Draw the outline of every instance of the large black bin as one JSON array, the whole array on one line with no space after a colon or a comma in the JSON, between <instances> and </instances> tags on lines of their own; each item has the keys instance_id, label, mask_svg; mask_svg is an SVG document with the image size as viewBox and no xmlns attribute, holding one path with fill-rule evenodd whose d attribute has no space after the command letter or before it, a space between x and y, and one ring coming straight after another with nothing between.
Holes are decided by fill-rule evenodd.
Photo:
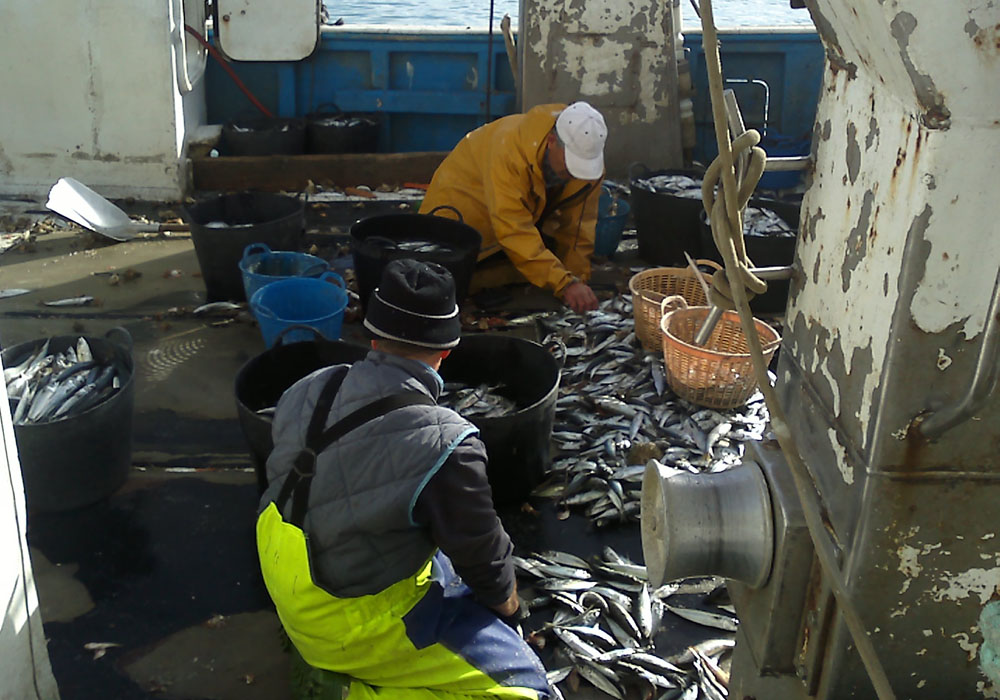
<instances>
[{"instance_id":1,"label":"large black bin","mask_svg":"<svg viewBox=\"0 0 1000 700\"><path fill-rule=\"evenodd\" d=\"M550 443L560 376L560 365L552 354L541 345L519 338L485 334L464 337L441 366L440 374L446 382L459 382L474 386L485 383L505 385L501 393L516 403L517 411L510 415L491 418L473 417L469 420L478 427L489 456L488 471L494 502L499 505L521 502L543 478L550 463Z\"/></svg>"},{"instance_id":2,"label":"large black bin","mask_svg":"<svg viewBox=\"0 0 1000 700\"><path fill-rule=\"evenodd\" d=\"M356 114L343 112L334 105L321 105L318 111L306 115L306 148L308 153L323 154L356 153L372 153L378 151L378 140L381 129L381 116L377 114Z\"/></svg>"},{"instance_id":3,"label":"large black bin","mask_svg":"<svg viewBox=\"0 0 1000 700\"><path fill-rule=\"evenodd\" d=\"M115 363L121 387L107 399L85 411L48 422L15 425L14 429L28 509L37 512L64 511L92 504L114 493L126 480L130 466L134 396L134 365L131 336L124 328L113 328L103 337L85 336L95 358L104 364ZM2 351L2 360L5 367L15 366L41 347L47 339L41 338L16 345ZM48 352L57 353L75 345L81 335L51 337Z\"/></svg>"},{"instance_id":4,"label":"large black bin","mask_svg":"<svg viewBox=\"0 0 1000 700\"><path fill-rule=\"evenodd\" d=\"M687 266L685 251L694 259L703 257L699 231L699 215L704 209L701 198L690 198L660 191L650 185L648 181L658 176L683 175L700 181L702 173L692 170L663 170L650 172L641 167L630 170L630 201L636 230L639 256L651 265L672 266Z\"/></svg>"},{"instance_id":5,"label":"large black bin","mask_svg":"<svg viewBox=\"0 0 1000 700\"><path fill-rule=\"evenodd\" d=\"M283 344L280 335L273 347L248 361L238 372L235 382L235 396L239 422L249 447L261 493L267 485L265 463L273 448L271 415L258 414L259 410L275 406L283 393L297 381L320 368L343 363L352 363L365 357L368 348L341 341L330 341L318 336L312 341ZM315 331L310 328L292 326L286 332L297 328Z\"/></svg>"},{"instance_id":6,"label":"large black bin","mask_svg":"<svg viewBox=\"0 0 1000 700\"><path fill-rule=\"evenodd\" d=\"M441 366L441 375L445 380L474 385L485 383L506 385L505 394L517 404L518 410L509 416L469 419L478 427L489 456L488 476L496 504L516 503L524 498L541 481L550 462L550 444L560 372L557 360L540 345L519 338L482 335L465 337ZM300 379L322 367L364 359L367 348L340 341L318 340L277 345L247 362L236 375L235 392L239 422L248 444L261 492L267 487L266 460L273 448L271 416L258 413L261 409L275 406L284 391Z\"/></svg>"},{"instance_id":7,"label":"large black bin","mask_svg":"<svg viewBox=\"0 0 1000 700\"><path fill-rule=\"evenodd\" d=\"M744 234L744 243L748 257L753 264L758 267L787 266L793 264L797 238L797 224L790 224L786 218L775 212L787 224L792 228L792 232L783 234ZM772 280L767 283L768 289L764 294L757 296L750 301L751 311L760 314L782 313L786 309L790 286L790 280ZM722 264L722 256L715 244L707 215L703 211L700 216L699 224L703 247L703 256Z\"/></svg>"},{"instance_id":8,"label":"large black bin","mask_svg":"<svg viewBox=\"0 0 1000 700\"><path fill-rule=\"evenodd\" d=\"M208 301L244 301L246 297L239 265L246 247L253 243L265 243L271 250L297 251L305 225L305 200L299 197L270 193L244 192L215 196L198 202L185 208L186 218L190 224L193 243L205 283Z\"/></svg>"},{"instance_id":9,"label":"large black bin","mask_svg":"<svg viewBox=\"0 0 1000 700\"><path fill-rule=\"evenodd\" d=\"M306 123L303 119L255 116L234 119L224 124L221 133L221 155L234 156L298 155L304 153L306 140Z\"/></svg>"},{"instance_id":10,"label":"large black bin","mask_svg":"<svg viewBox=\"0 0 1000 700\"><path fill-rule=\"evenodd\" d=\"M454 211L461 220L461 215L451 207L438 207L428 214L394 214L373 216L356 222L350 229L352 249L361 304L366 309L368 297L379 284L383 267L392 260L406 258L441 264L451 272L455 280L457 301L461 302L466 297L481 243L481 236L475 229L459 220L433 215L439 209L444 208ZM407 249L398 245L425 241L437 245L436 249L425 251Z\"/></svg>"}]
</instances>

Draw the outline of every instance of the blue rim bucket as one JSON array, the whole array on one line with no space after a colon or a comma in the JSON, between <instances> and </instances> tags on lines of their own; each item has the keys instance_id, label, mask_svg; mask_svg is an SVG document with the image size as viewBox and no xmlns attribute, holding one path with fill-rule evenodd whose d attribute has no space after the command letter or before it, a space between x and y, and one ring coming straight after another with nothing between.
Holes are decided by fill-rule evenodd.
<instances>
[{"instance_id":1,"label":"blue rim bucket","mask_svg":"<svg viewBox=\"0 0 1000 700\"><path fill-rule=\"evenodd\" d=\"M608 188L602 187L598 208L598 217L596 225L594 254L606 257L612 257L620 243L630 209L630 205L625 199L614 197ZM611 206L617 201L616 214L610 214Z\"/></svg>"},{"instance_id":2,"label":"blue rim bucket","mask_svg":"<svg viewBox=\"0 0 1000 700\"><path fill-rule=\"evenodd\" d=\"M276 281L260 288L251 297L250 306L259 324L266 347L272 347L277 337L290 326L299 325L311 328L328 340L338 340L341 334L344 312L348 302L348 296L341 276L333 272L326 272L319 278L293 277ZM308 329L290 331L284 335L284 342L305 342L314 338Z\"/></svg>"},{"instance_id":3,"label":"blue rim bucket","mask_svg":"<svg viewBox=\"0 0 1000 700\"><path fill-rule=\"evenodd\" d=\"M263 243L254 243L247 246L239 264L247 299L251 299L254 293L263 286L279 280L297 277L320 278L330 267L327 261L319 257L303 253L286 251L272 251L269 246Z\"/></svg>"}]
</instances>

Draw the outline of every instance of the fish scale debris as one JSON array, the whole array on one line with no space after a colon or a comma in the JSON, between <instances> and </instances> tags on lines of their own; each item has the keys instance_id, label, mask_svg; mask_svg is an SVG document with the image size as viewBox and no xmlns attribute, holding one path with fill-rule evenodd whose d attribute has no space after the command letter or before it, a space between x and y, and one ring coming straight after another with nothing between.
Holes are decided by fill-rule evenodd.
<instances>
[{"instance_id":1,"label":"fish scale debris","mask_svg":"<svg viewBox=\"0 0 1000 700\"><path fill-rule=\"evenodd\" d=\"M565 354L552 437L557 454L551 466L552 478L535 490L535 495L555 498L560 509L579 509L599 527L638 521L644 465L651 459L693 473L720 472L740 463L748 440L762 440L769 416L760 392L740 408L724 411L702 408L675 395L664 382L662 357L643 351L635 336L631 301L623 296L603 302L597 310L580 316L570 311L536 320L546 335L544 342L562 348Z\"/></svg>"},{"instance_id":2,"label":"fish scale debris","mask_svg":"<svg viewBox=\"0 0 1000 700\"><path fill-rule=\"evenodd\" d=\"M714 576L679 580L651 590L644 566L633 563L608 547L592 564L563 553L547 552L513 557L523 604L529 610L532 629L524 630L528 643L544 649L549 680L559 698L562 682L574 690L581 679L613 698L637 697L629 688L638 688L640 697L662 697L665 691L676 691L666 697L680 697L691 690L691 697L727 697L729 676L720 668L717 660L734 646L732 633L738 625L737 618L718 607L704 604L725 589L723 580ZM668 615L676 615L712 630L711 637L664 658L654 648L654 637ZM692 607L692 597L701 596L702 605ZM561 587L560 581L573 584L568 590Z\"/></svg>"}]
</instances>

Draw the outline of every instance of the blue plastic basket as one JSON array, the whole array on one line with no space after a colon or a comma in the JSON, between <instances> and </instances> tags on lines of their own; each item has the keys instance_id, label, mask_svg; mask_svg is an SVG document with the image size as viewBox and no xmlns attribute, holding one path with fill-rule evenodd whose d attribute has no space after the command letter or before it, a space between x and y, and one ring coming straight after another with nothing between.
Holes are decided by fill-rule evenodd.
<instances>
[{"instance_id":1,"label":"blue plastic basket","mask_svg":"<svg viewBox=\"0 0 1000 700\"><path fill-rule=\"evenodd\" d=\"M614 197L608 188L604 187L600 195L595 237L595 254L606 257L612 257L618 247L630 210L629 202L621 198ZM610 214L612 206L617 201L616 214Z\"/></svg>"},{"instance_id":2,"label":"blue plastic basket","mask_svg":"<svg viewBox=\"0 0 1000 700\"><path fill-rule=\"evenodd\" d=\"M340 339L344 313L348 300L342 277L334 272L325 272L320 279L305 277L292 277L267 284L256 291L251 298L250 306L259 324L266 347L271 348L279 334L290 326L299 325L311 328L330 341ZM313 336L307 329L292 331L285 335L285 342L302 342L312 340Z\"/></svg>"},{"instance_id":3,"label":"blue plastic basket","mask_svg":"<svg viewBox=\"0 0 1000 700\"><path fill-rule=\"evenodd\" d=\"M254 243L247 246L239 264L247 299L251 299L256 291L266 285L279 280L295 277L320 278L330 267L326 260L309 254L286 251L272 251L265 243Z\"/></svg>"}]
</instances>

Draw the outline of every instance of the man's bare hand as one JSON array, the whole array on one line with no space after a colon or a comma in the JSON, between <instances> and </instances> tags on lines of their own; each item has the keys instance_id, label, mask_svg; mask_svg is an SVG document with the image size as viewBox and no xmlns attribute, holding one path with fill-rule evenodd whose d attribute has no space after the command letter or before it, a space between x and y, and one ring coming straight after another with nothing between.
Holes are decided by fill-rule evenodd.
<instances>
[{"instance_id":1,"label":"man's bare hand","mask_svg":"<svg viewBox=\"0 0 1000 700\"><path fill-rule=\"evenodd\" d=\"M519 608L520 604L516 589L515 589L508 598L507 600L493 608L498 614L504 617L509 617L515 614Z\"/></svg>"},{"instance_id":2,"label":"man's bare hand","mask_svg":"<svg viewBox=\"0 0 1000 700\"><path fill-rule=\"evenodd\" d=\"M577 313L597 309L598 305L598 300L592 289L585 283L581 281L576 281L567 286L563 291L562 299L564 303Z\"/></svg>"}]
</instances>

